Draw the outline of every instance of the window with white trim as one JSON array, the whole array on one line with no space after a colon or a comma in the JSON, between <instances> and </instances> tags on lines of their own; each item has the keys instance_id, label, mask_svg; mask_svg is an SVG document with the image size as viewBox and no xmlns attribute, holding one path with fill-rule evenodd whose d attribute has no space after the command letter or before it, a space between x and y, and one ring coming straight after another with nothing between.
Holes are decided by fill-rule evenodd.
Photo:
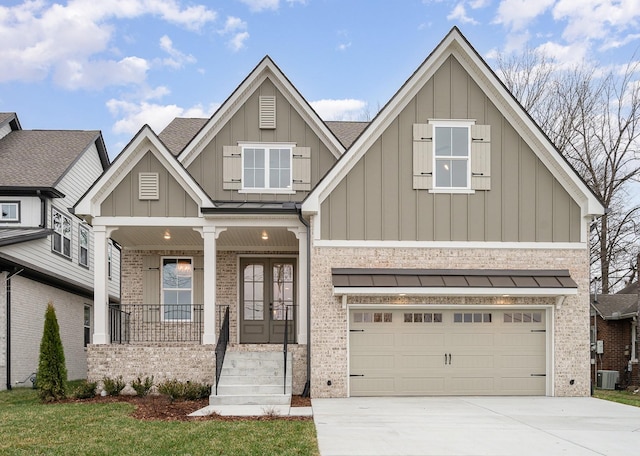
<instances>
[{"instance_id":1,"label":"window with white trim","mask_svg":"<svg viewBox=\"0 0 640 456\"><path fill-rule=\"evenodd\" d=\"M72 224L71 219L52 207L52 225L53 231L52 240L52 250L66 257L71 258L72 228Z\"/></svg>"},{"instance_id":2,"label":"window with white trim","mask_svg":"<svg viewBox=\"0 0 640 456\"><path fill-rule=\"evenodd\" d=\"M470 178L470 141L469 126L459 125L454 124L450 125L440 125L436 124L433 129L434 135L434 166L435 188L458 189L468 189Z\"/></svg>"},{"instance_id":3,"label":"window with white trim","mask_svg":"<svg viewBox=\"0 0 640 456\"><path fill-rule=\"evenodd\" d=\"M193 262L192 258L180 257L162 257L162 319L165 321L190 321L192 317L193 275Z\"/></svg>"},{"instance_id":4,"label":"window with white trim","mask_svg":"<svg viewBox=\"0 0 640 456\"><path fill-rule=\"evenodd\" d=\"M292 146L275 146L243 146L242 151L242 169L243 175L242 179L243 189L252 190L256 189L265 190L292 190L292 174L291 170L292 156Z\"/></svg>"},{"instance_id":5,"label":"window with white trim","mask_svg":"<svg viewBox=\"0 0 640 456\"><path fill-rule=\"evenodd\" d=\"M83 266L88 267L89 265L89 231L87 227L79 224L78 231L78 263Z\"/></svg>"},{"instance_id":6,"label":"window with white trim","mask_svg":"<svg viewBox=\"0 0 640 456\"><path fill-rule=\"evenodd\" d=\"M20 222L20 202L16 201L17 202L0 202L0 222Z\"/></svg>"}]
</instances>

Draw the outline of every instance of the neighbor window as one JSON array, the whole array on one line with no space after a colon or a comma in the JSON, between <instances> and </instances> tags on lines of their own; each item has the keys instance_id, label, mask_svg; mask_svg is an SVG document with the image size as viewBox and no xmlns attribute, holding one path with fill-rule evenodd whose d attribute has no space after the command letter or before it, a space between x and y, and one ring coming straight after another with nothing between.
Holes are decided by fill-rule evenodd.
<instances>
[{"instance_id":1,"label":"neighbor window","mask_svg":"<svg viewBox=\"0 0 640 456\"><path fill-rule=\"evenodd\" d=\"M0 202L0 222L20 222L20 202Z\"/></svg>"},{"instance_id":2,"label":"neighbor window","mask_svg":"<svg viewBox=\"0 0 640 456\"><path fill-rule=\"evenodd\" d=\"M292 146L244 146L242 150L242 185L244 189L255 189L288 190L292 189Z\"/></svg>"},{"instance_id":3,"label":"neighbor window","mask_svg":"<svg viewBox=\"0 0 640 456\"><path fill-rule=\"evenodd\" d=\"M89 231L87 227L80 225L78 228L78 238L79 248L78 257L78 261L80 265L88 267L89 265Z\"/></svg>"},{"instance_id":4,"label":"neighbor window","mask_svg":"<svg viewBox=\"0 0 640 456\"><path fill-rule=\"evenodd\" d=\"M187 320L191 320L192 310L193 273L192 258L165 258L162 259L162 288L163 320L168 321Z\"/></svg>"},{"instance_id":5,"label":"neighbor window","mask_svg":"<svg viewBox=\"0 0 640 456\"><path fill-rule=\"evenodd\" d=\"M53 221L52 226L54 231L52 243L52 250L69 258L71 257L72 227L71 219L55 209L52 209L52 219Z\"/></svg>"},{"instance_id":6,"label":"neighbor window","mask_svg":"<svg viewBox=\"0 0 640 456\"><path fill-rule=\"evenodd\" d=\"M470 170L469 166L470 152L470 129L468 125L434 125L434 141L435 145L434 156L434 160L435 188L458 188L462 189L469 188L469 182Z\"/></svg>"},{"instance_id":7,"label":"neighbor window","mask_svg":"<svg viewBox=\"0 0 640 456\"><path fill-rule=\"evenodd\" d=\"M91 306L85 304L84 309L84 348L91 343Z\"/></svg>"}]
</instances>

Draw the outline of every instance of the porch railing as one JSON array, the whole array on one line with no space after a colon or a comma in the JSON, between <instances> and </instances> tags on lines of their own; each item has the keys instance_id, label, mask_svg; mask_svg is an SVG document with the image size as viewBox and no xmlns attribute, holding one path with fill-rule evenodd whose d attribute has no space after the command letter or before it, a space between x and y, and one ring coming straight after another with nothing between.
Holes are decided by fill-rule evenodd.
<instances>
[{"instance_id":1,"label":"porch railing","mask_svg":"<svg viewBox=\"0 0 640 456\"><path fill-rule=\"evenodd\" d=\"M229 339L229 308L227 305L224 315L224 319L223 319L215 350L216 365L215 382L215 393L217 396L218 390L218 385Z\"/></svg>"},{"instance_id":2,"label":"porch railing","mask_svg":"<svg viewBox=\"0 0 640 456\"><path fill-rule=\"evenodd\" d=\"M203 304L188 305L136 304L120 304L109 306L109 329L111 336L111 343L162 342L202 342L203 327Z\"/></svg>"},{"instance_id":3,"label":"porch railing","mask_svg":"<svg viewBox=\"0 0 640 456\"><path fill-rule=\"evenodd\" d=\"M287 395L286 394L287 367L288 342L288 335L289 317L288 319L289 313L289 306L285 306L285 313L284 334L283 349L284 361L284 365L283 394Z\"/></svg>"}]
</instances>

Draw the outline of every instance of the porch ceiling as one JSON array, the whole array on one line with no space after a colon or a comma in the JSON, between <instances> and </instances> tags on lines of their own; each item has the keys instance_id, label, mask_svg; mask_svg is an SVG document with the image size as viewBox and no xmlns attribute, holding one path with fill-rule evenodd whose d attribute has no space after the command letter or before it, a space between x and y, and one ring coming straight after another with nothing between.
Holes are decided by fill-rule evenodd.
<instances>
[{"instance_id":1,"label":"porch ceiling","mask_svg":"<svg viewBox=\"0 0 640 456\"><path fill-rule=\"evenodd\" d=\"M156 249L169 250L174 249L199 250L203 249L203 238L199 232L189 227L143 227L122 227L111 233L111 238L124 248L135 249ZM285 228L277 227L231 227L220 233L216 245L218 250L275 251L298 251L298 241L294 234ZM263 232L267 233L268 239L262 239ZM167 232L171 239L164 239Z\"/></svg>"}]
</instances>

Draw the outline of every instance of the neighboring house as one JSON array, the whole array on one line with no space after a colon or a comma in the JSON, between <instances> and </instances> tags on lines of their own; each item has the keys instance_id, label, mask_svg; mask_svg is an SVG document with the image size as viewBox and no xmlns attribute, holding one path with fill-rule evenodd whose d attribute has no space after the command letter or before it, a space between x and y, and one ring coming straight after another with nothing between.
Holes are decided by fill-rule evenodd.
<instances>
[{"instance_id":1,"label":"neighboring house","mask_svg":"<svg viewBox=\"0 0 640 456\"><path fill-rule=\"evenodd\" d=\"M323 122L270 58L265 57L210 119L177 119L158 135L145 125L74 209L95 227L95 334L89 349L89 378L122 375L128 382L141 375L214 383L214 352L224 314L229 309L229 351L282 351L284 321L294 326L288 350L293 354L294 394L309 386L312 397L339 397L359 395L536 395L583 396L590 394L589 356L588 223L604 212L603 206L455 27L370 123ZM122 305L109 309L105 269L108 238L122 245Z\"/></svg>"},{"instance_id":2,"label":"neighboring house","mask_svg":"<svg viewBox=\"0 0 640 456\"><path fill-rule=\"evenodd\" d=\"M597 371L617 371L617 384L623 387L640 385L640 375L638 361L638 318L639 304L637 283L633 283L615 294L597 295L591 295L591 307L592 377L596 386L603 386L602 379L598 382Z\"/></svg>"},{"instance_id":3,"label":"neighboring house","mask_svg":"<svg viewBox=\"0 0 640 456\"><path fill-rule=\"evenodd\" d=\"M32 386L28 379L37 369L46 307L49 301L53 302L59 324L69 379L86 378L86 347L93 331L93 290L94 268L92 227L68 211L103 172L109 163L101 132L94 131L23 130L16 113L0 113L0 389L10 389L13 384ZM109 243L112 258L111 277L107 279L109 300L119 302L119 250Z\"/></svg>"}]
</instances>

